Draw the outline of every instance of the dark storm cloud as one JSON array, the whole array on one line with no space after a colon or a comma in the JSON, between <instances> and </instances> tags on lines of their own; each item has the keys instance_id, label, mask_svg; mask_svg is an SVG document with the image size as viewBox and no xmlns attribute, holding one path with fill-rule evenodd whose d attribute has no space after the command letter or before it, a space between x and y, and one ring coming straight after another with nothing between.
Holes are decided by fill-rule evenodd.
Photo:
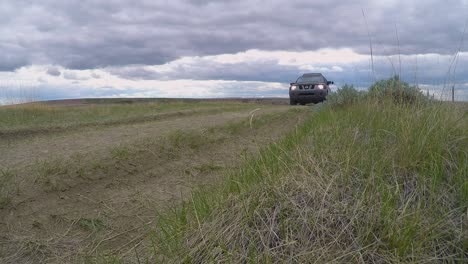
<instances>
[{"instance_id":1,"label":"dark storm cloud","mask_svg":"<svg viewBox=\"0 0 468 264\"><path fill-rule=\"evenodd\" d=\"M360 8L365 10L374 46L374 52L382 54L399 52L406 54L432 52L446 54L452 53L457 49L468 13L466 1L437 1L433 0L405 1L395 1L375 3L360 0L349 2L334 0L321 2L301 0L291 1L252 1L248 0L230 1L189 0L185 1L118 0L114 1L26 1L5 0L0 5L0 41L3 54L10 54L6 59L0 55L0 70L10 70L27 64L53 64L75 69L83 69L134 64L152 65L165 63L183 56L204 55L239 52L249 49L276 50L314 50L327 47L350 47L361 53L368 53L368 34ZM396 28L400 44L398 48Z\"/></svg>"},{"instance_id":2,"label":"dark storm cloud","mask_svg":"<svg viewBox=\"0 0 468 264\"><path fill-rule=\"evenodd\" d=\"M16 59L17 58L10 60L6 59L2 60L0 58L0 72L3 71L12 71L20 67L25 65L27 62L26 60Z\"/></svg>"},{"instance_id":3,"label":"dark storm cloud","mask_svg":"<svg viewBox=\"0 0 468 264\"><path fill-rule=\"evenodd\" d=\"M0 72L5 71L12 71L17 68L22 66L28 64L28 59L24 56L12 54L5 53L1 54L0 52ZM2 48L1 46L0 44L0 48Z\"/></svg>"}]
</instances>

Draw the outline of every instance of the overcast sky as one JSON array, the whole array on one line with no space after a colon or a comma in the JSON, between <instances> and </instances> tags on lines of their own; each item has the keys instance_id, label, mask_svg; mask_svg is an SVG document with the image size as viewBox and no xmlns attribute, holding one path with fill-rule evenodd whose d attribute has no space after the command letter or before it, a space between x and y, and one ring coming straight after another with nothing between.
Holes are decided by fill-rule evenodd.
<instances>
[{"instance_id":1,"label":"overcast sky","mask_svg":"<svg viewBox=\"0 0 468 264\"><path fill-rule=\"evenodd\" d=\"M242 0L211 1L207 0L165 1L159 0L107 0L55 1L1 0L0 5L0 103L20 97L45 99L92 97L174 97L287 96L289 83L305 72L321 72L338 87L346 83L366 88L374 79L386 78L400 72L403 79L433 93L440 93L443 86L455 85L457 99L468 101L468 39L464 40L464 30L468 17L468 0L361 1L317 0L262 1ZM373 43L374 72L370 72L370 57L369 40Z\"/></svg>"}]
</instances>

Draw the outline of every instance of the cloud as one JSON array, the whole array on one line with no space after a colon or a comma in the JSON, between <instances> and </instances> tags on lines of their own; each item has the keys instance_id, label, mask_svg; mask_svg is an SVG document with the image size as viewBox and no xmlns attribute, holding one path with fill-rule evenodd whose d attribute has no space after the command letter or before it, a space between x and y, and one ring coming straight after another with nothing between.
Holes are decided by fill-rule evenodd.
<instances>
[{"instance_id":1,"label":"cloud","mask_svg":"<svg viewBox=\"0 0 468 264\"><path fill-rule=\"evenodd\" d=\"M47 74L54 76L60 76L61 74L61 73L59 69L55 67L51 67L47 69Z\"/></svg>"},{"instance_id":2,"label":"cloud","mask_svg":"<svg viewBox=\"0 0 468 264\"><path fill-rule=\"evenodd\" d=\"M46 98L118 96L164 96L187 97L287 95L287 84L306 72L321 72L339 86L348 82L364 88L374 80L401 73L403 79L411 83L423 85L435 91L437 87L455 85L459 86L459 96L468 96L465 91L468 87L461 83L468 83L468 41L461 41L468 8L467 1L448 0L444 2L433 0L404 1L400 0L343 2L338 0L322 1L294 0L289 1L233 0L224 1L196 0L154 1L147 0L85 1L21 1L5 0L0 5L0 81L18 80L34 83ZM370 71L369 40L371 40L374 59L374 72ZM451 67L454 54L459 48L461 52L456 67Z\"/></svg>"},{"instance_id":3,"label":"cloud","mask_svg":"<svg viewBox=\"0 0 468 264\"><path fill-rule=\"evenodd\" d=\"M89 69L136 64L149 65L160 65L185 56L200 56L236 53L252 49L266 50L303 51L327 48L349 48L363 54L369 53L368 34L362 14L361 8L365 11L376 54L454 53L459 44L468 8L465 2L452 0L442 2L434 0L369 2L361 0L350 2L336 0L326 1L315 1L297 0L285 2L280 0L264 1L239 0L235 1L212 1L200 0L159 2L146 0L124 1L68 1L46 0L38 2L8 0L0 6L0 20L3 25L0 29L0 43L5 54L13 54L8 58L0 58L0 70L11 70L22 66L34 64L52 64L71 69ZM398 30L398 44L396 30Z\"/></svg>"},{"instance_id":4,"label":"cloud","mask_svg":"<svg viewBox=\"0 0 468 264\"><path fill-rule=\"evenodd\" d=\"M61 69L62 75L57 77L46 73L53 65L23 67L13 72L0 73L0 80L9 80L0 83L0 98L17 98L32 89L34 97L28 95L26 99L33 98L37 100L94 97L192 97L196 98L219 97L287 97L289 84L302 73L310 70L309 66L320 71L330 80L335 81L334 89L345 84L352 84L361 89L368 87L375 79L369 68L369 61L365 59L336 65L333 59L321 64L309 64L296 58L308 57L313 58L315 54L286 53L276 54L266 51L256 51L252 53L226 54L217 56L197 57L188 57L163 65L137 65L89 70L79 70ZM468 79L464 73L468 71L468 53L461 53L456 71L447 79L447 70L452 57L430 54L411 56L401 56L403 79L440 98L449 99L448 88L455 84L457 100L468 100ZM388 78L399 70L398 57L375 56L375 78ZM415 67L416 57L419 66ZM217 69L224 69L217 74ZM393 61L393 68L389 61Z\"/></svg>"},{"instance_id":5,"label":"cloud","mask_svg":"<svg viewBox=\"0 0 468 264\"><path fill-rule=\"evenodd\" d=\"M91 77L97 79L101 78L101 76L100 75L93 72L91 75Z\"/></svg>"},{"instance_id":6,"label":"cloud","mask_svg":"<svg viewBox=\"0 0 468 264\"><path fill-rule=\"evenodd\" d=\"M351 83L363 86L369 86L373 80L387 78L397 74L410 83L444 84L468 82L468 77L465 73L468 69L468 52L459 53L457 64L449 73L450 65L454 57L450 55L427 54L383 56L374 56L374 73L370 69L370 57L361 55L344 50L331 50L312 52L276 52L255 50L234 54L226 54L215 56L193 57L187 57L162 65L133 65L121 67L111 67L104 70L123 79L142 80L174 80L181 79L204 80L234 80L288 83L295 80L299 74L310 72L320 72L338 84ZM347 60L341 60L341 54L346 54Z\"/></svg>"},{"instance_id":7,"label":"cloud","mask_svg":"<svg viewBox=\"0 0 468 264\"><path fill-rule=\"evenodd\" d=\"M80 75L80 71L74 71L68 70L63 73L63 77L68 80L76 81L83 80L87 80L91 78L85 75L81 74Z\"/></svg>"},{"instance_id":8,"label":"cloud","mask_svg":"<svg viewBox=\"0 0 468 264\"><path fill-rule=\"evenodd\" d=\"M28 64L28 59L24 56L13 54L5 53L1 52L4 54L0 54L0 72L5 71L11 71L15 70L15 69ZM0 50L2 50L2 45L0 45Z\"/></svg>"}]
</instances>

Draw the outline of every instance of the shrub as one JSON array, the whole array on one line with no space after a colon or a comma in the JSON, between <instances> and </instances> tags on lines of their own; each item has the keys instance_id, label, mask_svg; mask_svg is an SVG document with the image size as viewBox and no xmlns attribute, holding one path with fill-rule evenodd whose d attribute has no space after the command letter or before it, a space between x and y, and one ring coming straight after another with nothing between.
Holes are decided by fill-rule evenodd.
<instances>
[{"instance_id":1,"label":"shrub","mask_svg":"<svg viewBox=\"0 0 468 264\"><path fill-rule=\"evenodd\" d=\"M424 101L427 99L420 90L416 86L412 86L405 82L400 80L399 76L396 75L391 78L385 80L381 80L374 83L369 88L368 96L379 100L391 98L395 103L412 103Z\"/></svg>"},{"instance_id":2,"label":"shrub","mask_svg":"<svg viewBox=\"0 0 468 264\"><path fill-rule=\"evenodd\" d=\"M356 90L353 85L351 85L345 84L344 86L339 89L335 92L329 95L327 101L330 104L334 106L345 106L356 103L357 102L361 99L362 99L365 92L361 92Z\"/></svg>"}]
</instances>

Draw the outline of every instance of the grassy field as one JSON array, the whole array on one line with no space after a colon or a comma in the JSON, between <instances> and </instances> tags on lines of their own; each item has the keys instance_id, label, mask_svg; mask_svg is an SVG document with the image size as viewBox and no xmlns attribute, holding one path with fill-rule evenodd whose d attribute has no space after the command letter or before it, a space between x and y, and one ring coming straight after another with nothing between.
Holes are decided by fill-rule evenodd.
<instances>
[{"instance_id":1,"label":"grassy field","mask_svg":"<svg viewBox=\"0 0 468 264\"><path fill-rule=\"evenodd\" d=\"M197 263L227 263L326 262L354 263L359 262L414 262L418 263L439 262L463 263L468 257L468 129L467 106L463 104L454 105L417 98L410 100L392 92L377 95L376 93L360 94L354 91L342 91L333 97L330 104L314 115L301 127L278 142L263 150L258 158L250 160L243 168L228 178L217 191L202 189L193 193L189 202L159 219L158 227L152 234L155 261L167 261Z\"/></svg>"},{"instance_id":2,"label":"grassy field","mask_svg":"<svg viewBox=\"0 0 468 264\"><path fill-rule=\"evenodd\" d=\"M306 107L295 107L247 102L171 102L167 108L169 113L193 104L217 110L205 112L192 109L192 114L175 118L143 120L136 113L134 121L117 122L99 127L99 120L91 127L42 132L26 139L14 137L8 139L2 150L15 159L0 158L2 201L1 217L0 258L3 262L152 263L299 263L436 262L463 263L468 257L468 105L430 101L408 85L394 78L374 84L368 93L358 92L348 85L329 97L328 103ZM36 154L28 156L25 151L48 148L46 157ZM129 118L124 114L116 114L115 120ZM146 108L154 103L140 101ZM94 146L81 147L89 140ZM65 146L67 150L62 153L58 148Z\"/></svg>"}]
</instances>

